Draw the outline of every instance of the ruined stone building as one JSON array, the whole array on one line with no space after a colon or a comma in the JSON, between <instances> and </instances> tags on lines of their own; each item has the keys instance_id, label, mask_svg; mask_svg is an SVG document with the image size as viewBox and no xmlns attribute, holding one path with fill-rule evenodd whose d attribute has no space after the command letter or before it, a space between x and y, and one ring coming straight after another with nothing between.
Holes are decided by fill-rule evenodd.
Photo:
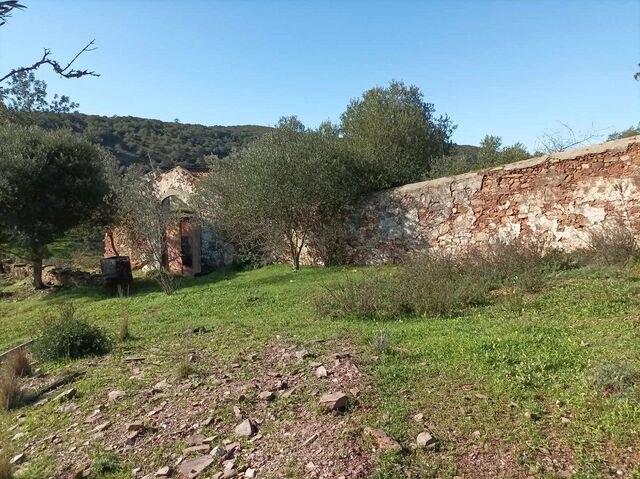
<instances>
[{"instance_id":1,"label":"ruined stone building","mask_svg":"<svg viewBox=\"0 0 640 479\"><path fill-rule=\"evenodd\" d=\"M591 229L615 222L640 232L640 135L551 155L544 156L485 170L411 184L379 192L364 200L354 213L346 242L348 256L354 263L369 264L401 261L408 254L433 250L458 251L466 247L517 239L541 243L546 247L568 251L585 246ZM211 232L203 232L185 216L167 236L167 259L170 270L178 274L191 275L210 270L231 260L231 251ZM188 171L180 166L159 175L156 179L159 198L166 202L187 202L196 182L206 171ZM130 254L134 268L144 266L138 254L123 242L117 249L120 254ZM105 239L105 255L112 255L115 251Z\"/></svg>"},{"instance_id":2,"label":"ruined stone building","mask_svg":"<svg viewBox=\"0 0 640 479\"><path fill-rule=\"evenodd\" d=\"M212 231L204 230L194 222L188 213L183 213L177 221L165 233L166 242L163 259L169 271L175 274L189 276L211 271L220 266L229 263L232 259L229 246L223 243ZM179 166L174 168L163 170L153 178L156 193L163 206L170 209L187 211L190 197L194 190L197 180L209 171L205 168L186 169ZM125 231L116 228L105 235L104 244L104 257L121 255L130 257L133 269L144 269L150 265L135 240Z\"/></svg>"}]
</instances>

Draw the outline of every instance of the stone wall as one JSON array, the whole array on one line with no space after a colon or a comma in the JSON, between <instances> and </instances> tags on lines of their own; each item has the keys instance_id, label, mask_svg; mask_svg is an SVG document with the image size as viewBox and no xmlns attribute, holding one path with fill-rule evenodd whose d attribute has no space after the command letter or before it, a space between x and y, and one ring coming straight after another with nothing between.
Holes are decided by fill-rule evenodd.
<instances>
[{"instance_id":1,"label":"stone wall","mask_svg":"<svg viewBox=\"0 0 640 479\"><path fill-rule=\"evenodd\" d=\"M585 245L590 229L609 222L621 221L638 232L640 224L640 135L570 151L531 159L487 170L412 184L381 192L368 199L358 208L354 218L353 237L348 246L349 256L354 262L367 264L399 261L408 254L436 250L456 252L469 246L519 239L569 251Z\"/></svg>"}]
</instances>

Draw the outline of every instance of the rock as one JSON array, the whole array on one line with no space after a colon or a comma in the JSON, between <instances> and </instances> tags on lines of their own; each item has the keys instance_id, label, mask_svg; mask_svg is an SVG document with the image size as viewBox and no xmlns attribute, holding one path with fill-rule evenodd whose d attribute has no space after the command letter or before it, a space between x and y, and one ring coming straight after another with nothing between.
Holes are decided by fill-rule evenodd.
<instances>
[{"instance_id":1,"label":"rock","mask_svg":"<svg viewBox=\"0 0 640 479\"><path fill-rule=\"evenodd\" d=\"M315 371L315 375L319 378L323 378L328 376L328 374L326 368L323 366L319 366Z\"/></svg>"},{"instance_id":2,"label":"rock","mask_svg":"<svg viewBox=\"0 0 640 479\"><path fill-rule=\"evenodd\" d=\"M180 478L186 478L190 479L195 478L201 473L207 469L214 461L212 457L208 455L204 455L196 458L185 461L179 466L178 470Z\"/></svg>"},{"instance_id":3,"label":"rock","mask_svg":"<svg viewBox=\"0 0 640 479\"><path fill-rule=\"evenodd\" d=\"M25 455L23 452L12 457L9 462L12 465L16 465L20 464L24 461L25 457Z\"/></svg>"},{"instance_id":4,"label":"rock","mask_svg":"<svg viewBox=\"0 0 640 479\"><path fill-rule=\"evenodd\" d=\"M303 447L308 445L312 443L319 437L318 433L315 433L303 442Z\"/></svg>"},{"instance_id":5,"label":"rock","mask_svg":"<svg viewBox=\"0 0 640 479\"><path fill-rule=\"evenodd\" d=\"M385 451L396 451L398 452L402 450L402 446L389 434L381 430L366 427L364 431L373 439L379 449Z\"/></svg>"},{"instance_id":6,"label":"rock","mask_svg":"<svg viewBox=\"0 0 640 479\"><path fill-rule=\"evenodd\" d=\"M216 457L220 458L225 457L227 453L226 452L225 448L221 446L216 446L211 449L211 450L209 454L214 457Z\"/></svg>"},{"instance_id":7,"label":"rock","mask_svg":"<svg viewBox=\"0 0 640 479\"><path fill-rule=\"evenodd\" d=\"M78 408L77 404L73 402L69 402L61 405L57 408L57 411L63 413L69 413L74 412L79 409Z\"/></svg>"},{"instance_id":8,"label":"rock","mask_svg":"<svg viewBox=\"0 0 640 479\"><path fill-rule=\"evenodd\" d=\"M195 434L190 436L186 439L187 444L191 446L198 446L204 444L204 440L206 439L203 435L199 434Z\"/></svg>"},{"instance_id":9,"label":"rock","mask_svg":"<svg viewBox=\"0 0 640 479\"><path fill-rule=\"evenodd\" d=\"M250 437L254 435L257 431L257 427L251 419L247 419L235 427L235 433L240 436L246 437Z\"/></svg>"},{"instance_id":10,"label":"rock","mask_svg":"<svg viewBox=\"0 0 640 479\"><path fill-rule=\"evenodd\" d=\"M344 393L340 392L333 393L327 393L323 395L320 399L320 403L323 408L329 411L336 411L343 410L347 405L348 401L348 397Z\"/></svg>"},{"instance_id":11,"label":"rock","mask_svg":"<svg viewBox=\"0 0 640 479\"><path fill-rule=\"evenodd\" d=\"M562 415L561 420L562 424L567 424L571 422L570 418L563 416Z\"/></svg>"},{"instance_id":12,"label":"rock","mask_svg":"<svg viewBox=\"0 0 640 479\"><path fill-rule=\"evenodd\" d=\"M14 435L11 440L14 441L16 441L26 436L26 433L22 432L19 432Z\"/></svg>"},{"instance_id":13,"label":"rock","mask_svg":"<svg viewBox=\"0 0 640 479\"><path fill-rule=\"evenodd\" d=\"M169 386L169 385L166 380L163 379L163 380L157 383L153 386L152 391L153 393L157 393L165 391Z\"/></svg>"},{"instance_id":14,"label":"rock","mask_svg":"<svg viewBox=\"0 0 640 479\"><path fill-rule=\"evenodd\" d=\"M237 406L233 406L233 408L234 414L237 419L241 419L242 418L242 414L240 408Z\"/></svg>"},{"instance_id":15,"label":"rock","mask_svg":"<svg viewBox=\"0 0 640 479\"><path fill-rule=\"evenodd\" d=\"M110 402L114 402L126 396L126 392L119 390L115 390L108 393L108 399Z\"/></svg>"},{"instance_id":16,"label":"rock","mask_svg":"<svg viewBox=\"0 0 640 479\"><path fill-rule=\"evenodd\" d=\"M139 421L135 421L128 424L126 429L128 432L135 431L143 431L145 430L145 426L143 422Z\"/></svg>"},{"instance_id":17,"label":"rock","mask_svg":"<svg viewBox=\"0 0 640 479\"><path fill-rule=\"evenodd\" d=\"M108 428L111 424L110 420L105 422L100 424L93 429L92 432L101 432Z\"/></svg>"},{"instance_id":18,"label":"rock","mask_svg":"<svg viewBox=\"0 0 640 479\"><path fill-rule=\"evenodd\" d=\"M142 362L146 359L144 357L140 356L128 356L124 358L125 363L126 362Z\"/></svg>"},{"instance_id":19,"label":"rock","mask_svg":"<svg viewBox=\"0 0 640 479\"><path fill-rule=\"evenodd\" d=\"M94 423L102 417L102 413L98 410L95 410L92 414L85 419L85 423Z\"/></svg>"},{"instance_id":20,"label":"rock","mask_svg":"<svg viewBox=\"0 0 640 479\"><path fill-rule=\"evenodd\" d=\"M170 472L170 468L167 466L163 466L156 471L155 476L156 477L164 477L168 476Z\"/></svg>"},{"instance_id":21,"label":"rock","mask_svg":"<svg viewBox=\"0 0 640 479\"><path fill-rule=\"evenodd\" d=\"M244 476L246 478L255 478L256 476L256 470L251 468L247 468L245 471Z\"/></svg>"},{"instance_id":22,"label":"rock","mask_svg":"<svg viewBox=\"0 0 640 479\"><path fill-rule=\"evenodd\" d=\"M141 431L137 430L133 430L133 431L128 432L126 438L127 436L127 442L128 444L132 444L134 443L136 438L141 434Z\"/></svg>"},{"instance_id":23,"label":"rock","mask_svg":"<svg viewBox=\"0 0 640 479\"><path fill-rule=\"evenodd\" d=\"M414 421L419 423L423 422L424 418L424 415L421 413L419 413L415 415L414 414L413 419Z\"/></svg>"},{"instance_id":24,"label":"rock","mask_svg":"<svg viewBox=\"0 0 640 479\"><path fill-rule=\"evenodd\" d=\"M416 442L417 446L428 449L433 449L436 445L436 441L433 437L429 432L424 431L420 433L417 437Z\"/></svg>"},{"instance_id":25,"label":"rock","mask_svg":"<svg viewBox=\"0 0 640 479\"><path fill-rule=\"evenodd\" d=\"M296 351L295 354L296 358L301 360L309 356L309 353L305 350L298 350L300 351Z\"/></svg>"},{"instance_id":26,"label":"rock","mask_svg":"<svg viewBox=\"0 0 640 479\"><path fill-rule=\"evenodd\" d=\"M260 400L267 401L271 401L275 399L276 395L274 392L270 391L264 391L260 393L259 393L258 397Z\"/></svg>"},{"instance_id":27,"label":"rock","mask_svg":"<svg viewBox=\"0 0 640 479\"><path fill-rule=\"evenodd\" d=\"M61 393L57 396L55 397L54 401L63 401L68 400L76 396L78 391L74 388L70 388Z\"/></svg>"},{"instance_id":28,"label":"rock","mask_svg":"<svg viewBox=\"0 0 640 479\"><path fill-rule=\"evenodd\" d=\"M311 362L309 362L309 366L315 369L321 366L322 366L322 364L321 362L313 361Z\"/></svg>"},{"instance_id":29,"label":"rock","mask_svg":"<svg viewBox=\"0 0 640 479\"><path fill-rule=\"evenodd\" d=\"M203 454L204 454L208 453L210 448L209 445L204 444L202 445L192 446L184 449L183 452L184 455Z\"/></svg>"}]
</instances>

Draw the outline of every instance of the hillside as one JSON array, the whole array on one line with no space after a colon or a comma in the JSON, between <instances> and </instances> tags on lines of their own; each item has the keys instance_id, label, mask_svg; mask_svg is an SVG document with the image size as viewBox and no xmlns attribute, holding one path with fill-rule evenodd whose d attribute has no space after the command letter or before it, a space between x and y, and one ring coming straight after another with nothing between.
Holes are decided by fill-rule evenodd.
<instances>
[{"instance_id":1,"label":"hillside","mask_svg":"<svg viewBox=\"0 0 640 479\"><path fill-rule=\"evenodd\" d=\"M138 163L148 164L149 160L160 166L204 166L204 156L215 155L222 158L230 154L232 150L247 143L263 134L269 127L252 125L232 126L209 126L171 122L127 116L118 116L110 117L77 113L65 114L38 113L33 115L34 121L41 126L49 129L69 128L73 131L84 135L92 142L103 146L112 152L123 166Z\"/></svg>"}]
</instances>

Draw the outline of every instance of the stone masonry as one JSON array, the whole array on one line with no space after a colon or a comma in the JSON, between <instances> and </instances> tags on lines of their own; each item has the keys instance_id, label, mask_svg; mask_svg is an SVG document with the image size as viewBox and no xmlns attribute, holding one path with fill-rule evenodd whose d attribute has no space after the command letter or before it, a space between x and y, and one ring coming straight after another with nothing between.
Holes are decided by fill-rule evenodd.
<instances>
[{"instance_id":1,"label":"stone masonry","mask_svg":"<svg viewBox=\"0 0 640 479\"><path fill-rule=\"evenodd\" d=\"M638 232L640 224L640 135L551 155L535 158L482 171L406 185L377 193L365 201L354 216L353 236L349 243L349 256L354 262L370 264L400 261L408 254L434 250L456 252L470 246L517 239L536 242L545 247L570 251L585 245L590 229L607 223L621 222Z\"/></svg>"}]
</instances>

